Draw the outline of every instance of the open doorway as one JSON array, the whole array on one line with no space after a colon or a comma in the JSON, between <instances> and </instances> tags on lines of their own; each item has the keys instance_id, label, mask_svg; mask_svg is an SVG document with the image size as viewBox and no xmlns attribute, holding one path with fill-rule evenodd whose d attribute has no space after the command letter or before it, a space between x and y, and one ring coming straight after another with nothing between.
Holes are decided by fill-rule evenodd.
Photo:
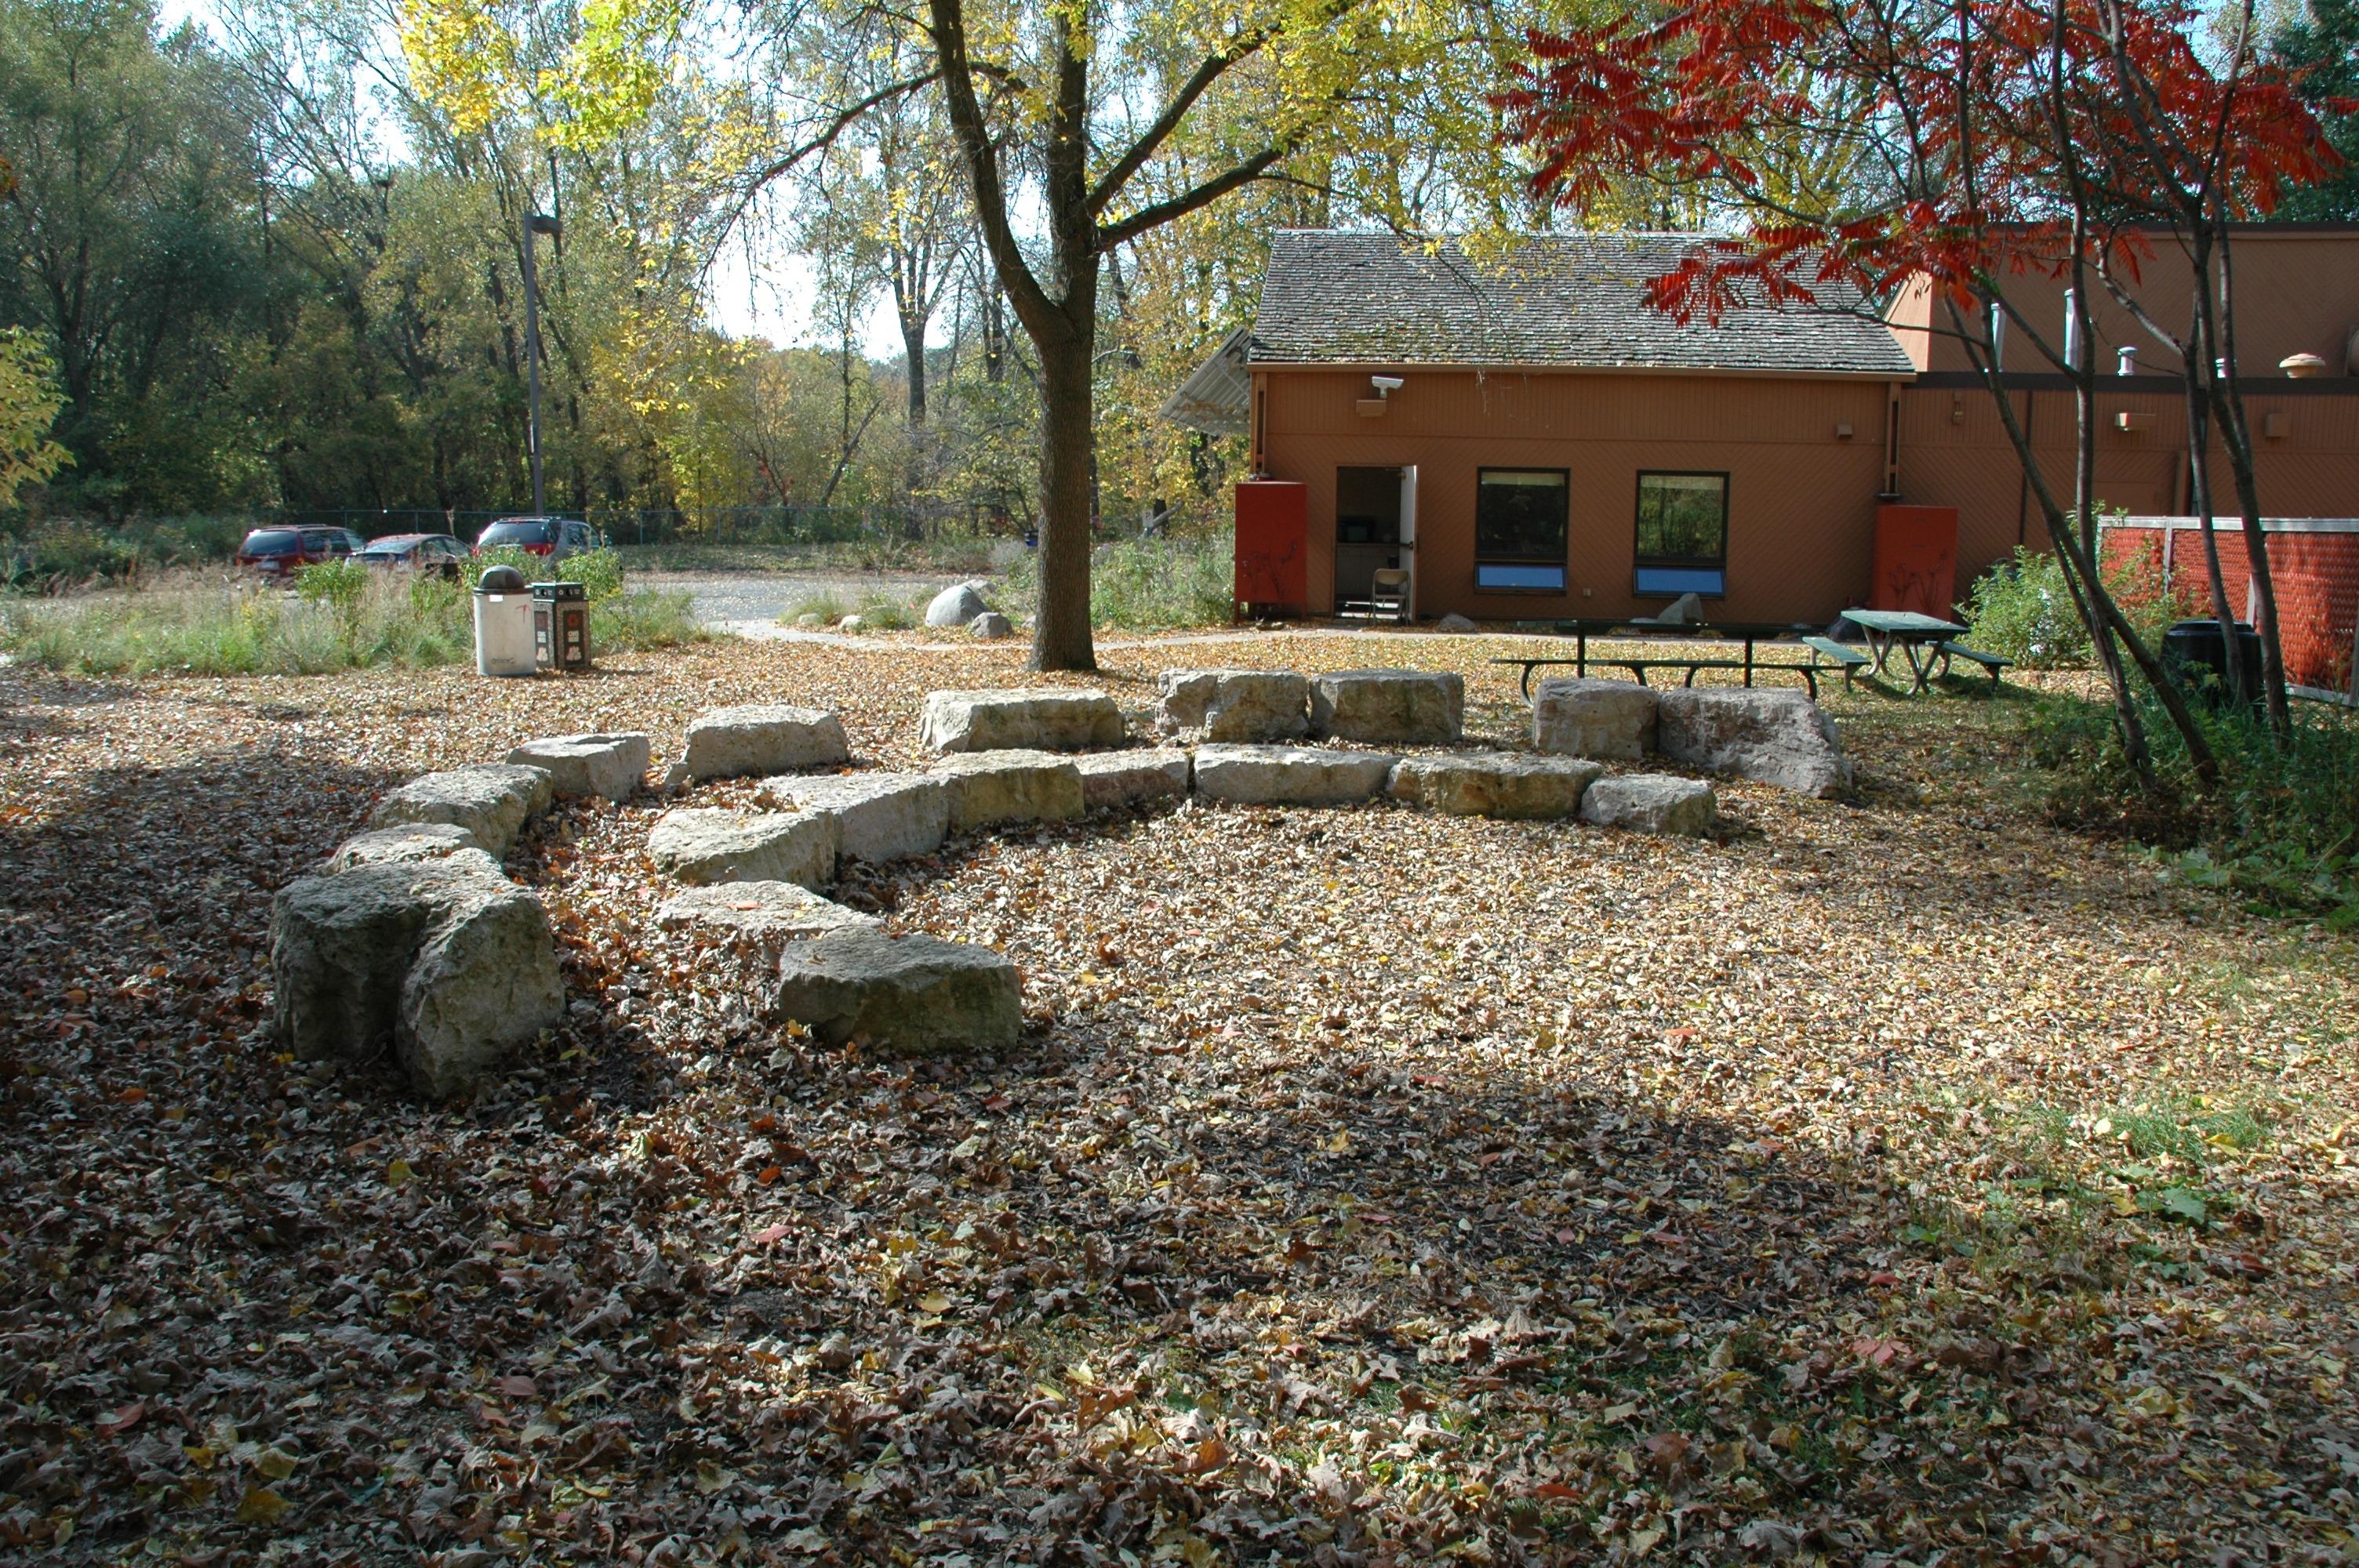
<instances>
[{"instance_id":1,"label":"open doorway","mask_svg":"<svg viewBox=\"0 0 2359 1568\"><path fill-rule=\"evenodd\" d=\"M1398 467L1340 467L1336 471L1335 536L1333 595L1336 608L1369 599L1376 570L1408 567L1403 549L1404 470Z\"/></svg>"}]
</instances>

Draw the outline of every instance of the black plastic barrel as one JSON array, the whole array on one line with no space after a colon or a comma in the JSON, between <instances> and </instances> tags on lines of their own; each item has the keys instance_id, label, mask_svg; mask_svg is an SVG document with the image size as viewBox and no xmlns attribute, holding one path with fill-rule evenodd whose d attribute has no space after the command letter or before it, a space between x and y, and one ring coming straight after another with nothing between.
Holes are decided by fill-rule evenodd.
<instances>
[{"instance_id":1,"label":"black plastic barrel","mask_svg":"<svg viewBox=\"0 0 2359 1568\"><path fill-rule=\"evenodd\" d=\"M2239 648L2239 690L2229 686L2226 644L2219 621L2208 618L2185 620L2173 624L2163 635L2164 663L2182 687L2224 708L2240 701L2248 706L2258 707L2262 699L2261 642L2254 627L2239 622L2234 627Z\"/></svg>"}]
</instances>

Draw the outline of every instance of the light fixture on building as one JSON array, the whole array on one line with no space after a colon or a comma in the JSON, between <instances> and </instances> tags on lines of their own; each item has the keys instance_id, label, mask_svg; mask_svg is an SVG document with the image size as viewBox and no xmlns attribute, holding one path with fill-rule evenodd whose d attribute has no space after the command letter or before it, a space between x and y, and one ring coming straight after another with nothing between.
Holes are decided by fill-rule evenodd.
<instances>
[{"instance_id":1,"label":"light fixture on building","mask_svg":"<svg viewBox=\"0 0 2359 1568\"><path fill-rule=\"evenodd\" d=\"M1405 384L1404 378L1397 376L1371 374L1370 383L1375 396L1360 398L1356 404L1357 412L1364 416L1382 416L1387 410L1389 393L1401 388Z\"/></svg>"}]
</instances>

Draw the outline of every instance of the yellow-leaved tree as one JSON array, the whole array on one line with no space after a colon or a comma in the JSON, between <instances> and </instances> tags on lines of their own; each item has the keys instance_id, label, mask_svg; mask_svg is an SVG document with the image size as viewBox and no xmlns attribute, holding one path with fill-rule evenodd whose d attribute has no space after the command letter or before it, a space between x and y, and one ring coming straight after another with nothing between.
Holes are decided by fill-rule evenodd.
<instances>
[{"instance_id":1,"label":"yellow-leaved tree","mask_svg":"<svg viewBox=\"0 0 2359 1568\"><path fill-rule=\"evenodd\" d=\"M21 487L46 480L70 460L66 449L49 438L63 396L53 380L51 363L37 341L18 329L0 330L0 511L14 505Z\"/></svg>"},{"instance_id":2,"label":"yellow-leaved tree","mask_svg":"<svg viewBox=\"0 0 2359 1568\"><path fill-rule=\"evenodd\" d=\"M1471 227L1502 231L1533 220L1517 155L1501 149L1489 96L1525 53L1527 27L1560 26L1589 0L929 0L914 9L853 0L689 10L684 0L595 0L564 66L539 72L528 87L566 102L570 134L594 137L625 124L669 74L698 70L729 37L741 61L754 35L773 75L765 120L777 148L755 171L773 178L835 145L874 115L919 102L946 127L980 243L1032 348L1039 395L1040 591L1032 660L1042 670L1093 669L1089 572L1102 287L1108 259L1243 192L1275 187L1313 193L1325 212L1419 231ZM520 91L497 78L519 56L511 40L531 13L500 11L497 0L405 0L405 38L418 80L455 114Z\"/></svg>"}]
</instances>

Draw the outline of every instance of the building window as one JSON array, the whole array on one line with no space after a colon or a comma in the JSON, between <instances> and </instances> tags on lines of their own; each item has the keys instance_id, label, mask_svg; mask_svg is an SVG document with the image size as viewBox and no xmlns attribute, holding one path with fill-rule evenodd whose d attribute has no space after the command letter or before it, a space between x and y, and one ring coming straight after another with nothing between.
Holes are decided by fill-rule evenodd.
<instances>
[{"instance_id":1,"label":"building window","mask_svg":"<svg viewBox=\"0 0 2359 1568\"><path fill-rule=\"evenodd\" d=\"M1691 592L1709 599L1724 596L1728 476L1724 473L1640 472L1637 481L1634 591L1641 597L1674 597Z\"/></svg>"},{"instance_id":2,"label":"building window","mask_svg":"<svg viewBox=\"0 0 2359 1568\"><path fill-rule=\"evenodd\" d=\"M1486 591L1563 593L1567 580L1569 470L1485 469L1479 470L1475 528L1475 588Z\"/></svg>"}]
</instances>

